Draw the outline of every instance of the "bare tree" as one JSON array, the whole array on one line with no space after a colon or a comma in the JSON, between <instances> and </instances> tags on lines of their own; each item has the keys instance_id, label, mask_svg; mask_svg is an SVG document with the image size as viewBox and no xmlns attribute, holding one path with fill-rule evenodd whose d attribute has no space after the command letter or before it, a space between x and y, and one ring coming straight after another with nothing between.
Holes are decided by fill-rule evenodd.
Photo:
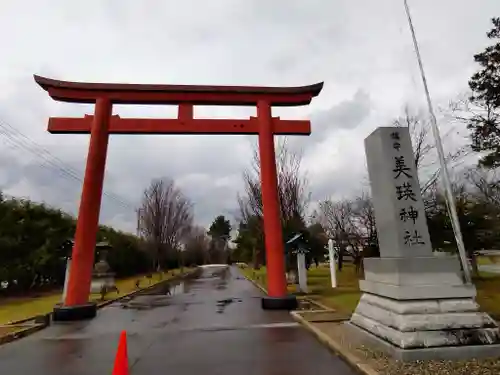
<instances>
[{"instance_id":1,"label":"bare tree","mask_svg":"<svg viewBox=\"0 0 500 375\"><path fill-rule=\"evenodd\" d=\"M500 177L497 169L489 169L482 167L470 168L465 174L467 182L472 186L475 191L475 194L481 198L484 201L498 210L500 209Z\"/></svg>"},{"instance_id":2,"label":"bare tree","mask_svg":"<svg viewBox=\"0 0 500 375\"><path fill-rule=\"evenodd\" d=\"M412 112L408 106L404 110L404 115L394 120L393 125L399 127L405 127L409 128L413 149L415 165L417 169L420 180L420 186L422 195L436 183L440 175L441 171L438 161L435 144L434 140L431 133L431 125L428 117L422 112ZM456 147L445 156L446 163L453 168L459 165L463 158L469 154L470 150L469 146L463 146L456 148ZM451 138L451 135L456 132L456 128L451 126L447 132L442 137L444 141Z\"/></svg>"},{"instance_id":3,"label":"bare tree","mask_svg":"<svg viewBox=\"0 0 500 375\"><path fill-rule=\"evenodd\" d=\"M436 185L441 173L441 169L438 160L435 143L432 134L430 121L424 112L420 111L414 112L406 105L403 115L393 120L392 125L396 127L408 127L410 134L414 157L414 162L418 172L421 191L426 209L434 204L433 199L434 195L433 190L437 189ZM466 146L456 147L445 156L446 161L448 166L455 169L461 165L464 159L470 152L470 147ZM456 126L450 126L447 131L442 137L445 142L452 143L451 137L456 131ZM454 104L455 108L450 105L450 110L439 109L446 121L451 123L450 113L453 113L457 104ZM369 180L366 174L362 180L363 187L369 187Z\"/></svg>"},{"instance_id":4,"label":"bare tree","mask_svg":"<svg viewBox=\"0 0 500 375\"><path fill-rule=\"evenodd\" d=\"M356 221L355 208L355 201L346 199L335 201L329 199L320 203L319 208L319 214L317 218L319 222L323 227L329 238L333 239L338 247L338 269L342 271L344 255L348 254L351 255L355 263L357 272L361 272L362 262L362 248L364 236L360 227Z\"/></svg>"},{"instance_id":5,"label":"bare tree","mask_svg":"<svg viewBox=\"0 0 500 375\"><path fill-rule=\"evenodd\" d=\"M186 237L185 244L185 259L187 263L196 264L205 264L209 262L208 255L209 257L210 239L205 228L198 226L194 226L190 228L189 232Z\"/></svg>"},{"instance_id":6,"label":"bare tree","mask_svg":"<svg viewBox=\"0 0 500 375\"><path fill-rule=\"evenodd\" d=\"M310 199L310 194L308 191L308 181L301 171L301 155L290 150L285 140L279 143L277 149L277 166L278 188L282 221L287 222L298 217L303 218ZM244 171L245 194L245 198L239 197L240 207L240 214L262 217L262 201L260 171L260 161L258 152L255 148L253 159L250 170Z\"/></svg>"},{"instance_id":7,"label":"bare tree","mask_svg":"<svg viewBox=\"0 0 500 375\"><path fill-rule=\"evenodd\" d=\"M193 208L191 202L175 185L174 180L167 178L153 180L150 185L143 193L142 206L140 210L140 231L145 239L151 247L156 268L160 268L161 260L166 258L170 254L176 254L178 248L182 240L189 232L193 219Z\"/></svg>"},{"instance_id":8,"label":"bare tree","mask_svg":"<svg viewBox=\"0 0 500 375\"><path fill-rule=\"evenodd\" d=\"M295 230L301 230L305 225L305 215L310 200L310 196L307 177L301 172L301 155L290 150L285 140L277 144L277 166L278 192L280 207L281 219L283 227L292 228ZM262 221L263 213L260 172L260 162L258 150L254 148L254 155L250 169L244 172L243 176L245 189L243 196L238 196L239 212L239 221L246 224L251 222L256 242L257 247L259 243L263 248L263 225ZM262 259L262 254L257 254L255 258ZM256 249L257 253L260 253L260 249ZM253 222L256 218L258 223Z\"/></svg>"},{"instance_id":9,"label":"bare tree","mask_svg":"<svg viewBox=\"0 0 500 375\"><path fill-rule=\"evenodd\" d=\"M358 227L360 230L360 236L366 238L367 249L369 250L367 253L363 252L363 256L372 256L376 257L380 255L378 244L378 239L375 218L375 213L372 199L369 193L364 191L354 200L354 209L353 213Z\"/></svg>"}]
</instances>

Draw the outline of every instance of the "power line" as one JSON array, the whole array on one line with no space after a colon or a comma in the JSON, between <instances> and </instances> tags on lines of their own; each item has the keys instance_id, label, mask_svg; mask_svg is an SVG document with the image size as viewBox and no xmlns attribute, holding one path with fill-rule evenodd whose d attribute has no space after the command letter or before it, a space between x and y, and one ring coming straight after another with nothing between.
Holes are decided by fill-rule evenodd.
<instances>
[{"instance_id":1,"label":"power line","mask_svg":"<svg viewBox=\"0 0 500 375\"><path fill-rule=\"evenodd\" d=\"M57 171L61 177L83 183L83 179L80 177L80 173L72 167L67 164L59 158L14 127L0 118L0 135L3 135L7 141L16 148L21 150L27 151L42 159L42 162L38 161L37 164L45 168L49 168L50 165ZM103 191L103 195L123 207L128 209L135 210L135 207L112 192Z\"/></svg>"},{"instance_id":2,"label":"power line","mask_svg":"<svg viewBox=\"0 0 500 375\"><path fill-rule=\"evenodd\" d=\"M0 123L0 126L4 131L0 133L7 137L13 145L17 148L23 149L41 158L47 164L37 163L43 167L47 167L49 165L55 168L57 171L62 172L62 177L68 177L79 182L83 182L83 181L78 172L70 166L65 163L60 159L52 154L46 149L42 147L18 130L10 125L4 122L4 124ZM113 193L107 192L103 192L104 195L125 207L133 209L133 206L127 203ZM5 125L7 125L11 130L7 129Z\"/></svg>"},{"instance_id":3,"label":"power line","mask_svg":"<svg viewBox=\"0 0 500 375\"><path fill-rule=\"evenodd\" d=\"M78 182L83 182L82 178L78 174L78 173L70 168L59 165L52 159L56 158L46 150L37 150L32 148L17 137L17 138L10 133L5 132L5 127L0 124L0 128L4 128L4 132L0 131L0 134L4 135L11 145L22 151L27 151L35 155L41 159L36 163L40 166L49 169L53 169L59 172L59 176L67 179L71 179ZM104 195L125 208L134 209L131 205L125 202L113 193L107 192L103 192Z\"/></svg>"}]
</instances>

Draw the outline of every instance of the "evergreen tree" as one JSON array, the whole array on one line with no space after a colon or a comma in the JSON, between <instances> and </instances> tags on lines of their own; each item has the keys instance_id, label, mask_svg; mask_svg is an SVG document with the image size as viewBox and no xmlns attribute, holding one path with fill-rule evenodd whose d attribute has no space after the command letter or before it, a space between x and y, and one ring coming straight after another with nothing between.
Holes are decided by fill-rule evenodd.
<instances>
[{"instance_id":1,"label":"evergreen tree","mask_svg":"<svg viewBox=\"0 0 500 375\"><path fill-rule=\"evenodd\" d=\"M500 17L492 19L493 27L487 34L489 39L496 41L493 45L488 46L484 51L474 56L474 60L481 66L481 70L477 72L470 78L469 85L473 93L470 99L473 104L477 106L478 110L473 111L473 115L469 120L468 128L471 130L472 144L473 150L478 152L485 151L488 153L479 161L481 165L486 167L493 168L500 166Z\"/></svg>"}]
</instances>

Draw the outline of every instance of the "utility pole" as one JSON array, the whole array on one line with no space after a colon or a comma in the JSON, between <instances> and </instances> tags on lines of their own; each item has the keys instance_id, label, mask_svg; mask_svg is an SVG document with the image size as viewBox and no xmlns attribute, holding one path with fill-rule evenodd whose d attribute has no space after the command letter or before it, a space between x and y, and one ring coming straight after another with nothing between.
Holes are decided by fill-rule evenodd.
<instances>
[{"instance_id":1,"label":"utility pole","mask_svg":"<svg viewBox=\"0 0 500 375\"><path fill-rule=\"evenodd\" d=\"M433 107L420 53L410 12L408 1L404 0L404 4L413 41L415 51L425 92L431 123L432 130L439 159L441 171L441 176L446 198L448 212L450 216L453 229L464 274L466 284L471 284L472 280L461 231L455 204L455 200L452 191L450 179L443 148L441 137Z\"/></svg>"},{"instance_id":2,"label":"utility pole","mask_svg":"<svg viewBox=\"0 0 500 375\"><path fill-rule=\"evenodd\" d=\"M136 229L137 237L140 237L141 235L141 220L142 208L138 208L136 211L137 215L137 227Z\"/></svg>"}]
</instances>

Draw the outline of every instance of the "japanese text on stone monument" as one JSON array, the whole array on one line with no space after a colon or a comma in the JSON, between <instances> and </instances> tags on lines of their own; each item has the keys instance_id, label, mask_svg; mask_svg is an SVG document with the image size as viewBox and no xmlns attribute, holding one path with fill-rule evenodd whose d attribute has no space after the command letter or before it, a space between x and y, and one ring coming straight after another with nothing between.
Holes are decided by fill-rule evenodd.
<instances>
[{"instance_id":1,"label":"japanese text on stone monument","mask_svg":"<svg viewBox=\"0 0 500 375\"><path fill-rule=\"evenodd\" d=\"M405 156L400 154L401 149L400 136L398 131L394 131L390 135L392 141L393 149L397 151L394 157L393 172L394 174L396 198L403 204L399 212L399 217L402 222L406 223L403 236L405 245L410 246L421 245L425 244L420 233L415 226L420 214L418 209L414 207L411 203L417 201L417 197L415 191L413 190L414 182L411 169L408 163L414 163L414 160L405 160Z\"/></svg>"}]
</instances>

